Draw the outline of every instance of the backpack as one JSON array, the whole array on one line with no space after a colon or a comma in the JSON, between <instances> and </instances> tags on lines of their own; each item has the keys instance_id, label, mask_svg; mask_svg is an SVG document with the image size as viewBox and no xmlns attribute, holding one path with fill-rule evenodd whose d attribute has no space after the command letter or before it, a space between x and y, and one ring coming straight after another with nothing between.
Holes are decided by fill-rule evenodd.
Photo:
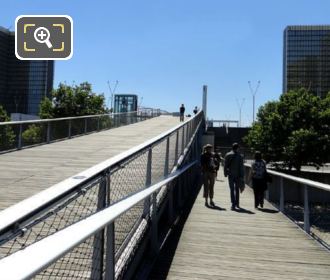
<instances>
[{"instance_id":1,"label":"backpack","mask_svg":"<svg viewBox=\"0 0 330 280\"><path fill-rule=\"evenodd\" d=\"M267 172L266 167L266 163L265 165L264 161L255 161L252 165L253 174L253 178L260 179L264 179L266 175Z\"/></svg>"}]
</instances>

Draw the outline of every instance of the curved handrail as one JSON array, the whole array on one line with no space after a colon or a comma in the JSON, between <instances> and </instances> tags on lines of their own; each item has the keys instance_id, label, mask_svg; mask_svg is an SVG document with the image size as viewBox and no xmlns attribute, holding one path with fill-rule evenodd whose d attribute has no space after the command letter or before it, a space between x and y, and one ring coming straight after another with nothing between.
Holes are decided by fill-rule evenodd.
<instances>
[{"instance_id":1,"label":"curved handrail","mask_svg":"<svg viewBox=\"0 0 330 280\"><path fill-rule=\"evenodd\" d=\"M6 231L10 227L14 226L19 223L27 217L38 213L41 209L46 208L51 205L54 201L63 197L72 191L78 188L88 181L107 171L112 167L118 165L122 162L144 150L163 140L182 127L198 118L203 116L203 112L201 110L198 114L179 125L143 143L115 156L96 165L58 183L35 195L7 208L0 212L0 234Z\"/></svg>"},{"instance_id":2,"label":"curved handrail","mask_svg":"<svg viewBox=\"0 0 330 280\"><path fill-rule=\"evenodd\" d=\"M87 218L49 236L31 245L23 250L17 252L1 260L0 265L1 276L5 279L29 279L62 257L68 252L111 223L119 216L123 214L143 200L159 190L162 187L175 179L196 164L197 160L172 173L161 181L151 186L147 186L147 188L120 201L111 206L92 215ZM47 254L45 254L45 248L47 248Z\"/></svg>"}]
</instances>

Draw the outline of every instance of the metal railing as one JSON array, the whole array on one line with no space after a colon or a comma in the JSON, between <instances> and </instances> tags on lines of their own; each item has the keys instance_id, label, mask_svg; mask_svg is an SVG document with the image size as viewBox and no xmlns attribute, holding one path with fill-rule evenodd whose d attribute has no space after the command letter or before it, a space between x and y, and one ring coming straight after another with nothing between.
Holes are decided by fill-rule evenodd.
<instances>
[{"instance_id":1,"label":"metal railing","mask_svg":"<svg viewBox=\"0 0 330 280\"><path fill-rule=\"evenodd\" d=\"M0 266L7 269L8 260L15 258L37 247L44 249L44 255L56 255L52 260L45 256L46 263L33 269L36 279L82 279L86 278L101 279L106 275L107 279L120 278L131 270L138 251L143 249L144 240L149 240L151 251L156 253L158 246L158 225L160 217L166 213L169 221L173 221L176 207L182 206L184 197L189 193L199 173L195 164L200 152L201 136L204 123L203 114L200 113L193 118L163 134L108 160L103 162L1 212L0 221ZM92 227L92 232L84 233L79 237L75 235L73 239L82 241L63 248L60 254L53 252L54 246L44 247L47 242L61 232L70 239L71 234L69 228L91 218L95 221L98 214L108 217L107 223L100 227L89 224L88 228ZM109 213L132 198L132 194L148 196L136 202L112 219L108 214L102 214L104 208ZM176 170L182 166L181 172ZM61 242L55 247L62 246ZM31 256L25 260L30 261ZM4 270L0 269L2 274Z\"/></svg>"},{"instance_id":2,"label":"metal railing","mask_svg":"<svg viewBox=\"0 0 330 280\"><path fill-rule=\"evenodd\" d=\"M15 150L19 150L26 147L43 144L47 144L55 141L67 139L81 135L84 135L93 132L97 132L102 130L114 128L134 123L158 116L160 115L160 111L155 109L153 110L146 110L124 113L116 113L71 117L22 121L4 122L0 122L0 153L6 151Z\"/></svg>"},{"instance_id":3,"label":"metal railing","mask_svg":"<svg viewBox=\"0 0 330 280\"><path fill-rule=\"evenodd\" d=\"M330 249L330 185L294 176L268 169L268 173L272 175L273 181L268 187L266 194L266 199L268 200L283 213L300 226L304 231L312 236L327 248ZM251 164L245 164L245 168L247 169L246 176L248 176L251 168Z\"/></svg>"}]
</instances>

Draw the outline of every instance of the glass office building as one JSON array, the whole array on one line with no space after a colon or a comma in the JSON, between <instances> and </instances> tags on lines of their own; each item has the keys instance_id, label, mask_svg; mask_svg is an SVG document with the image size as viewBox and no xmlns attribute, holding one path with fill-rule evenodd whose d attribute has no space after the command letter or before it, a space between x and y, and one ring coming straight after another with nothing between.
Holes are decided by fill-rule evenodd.
<instances>
[{"instance_id":1,"label":"glass office building","mask_svg":"<svg viewBox=\"0 0 330 280\"><path fill-rule=\"evenodd\" d=\"M321 97L325 97L330 90L330 25L325 25L323 26L288 26L284 32L284 47L283 80L283 93L304 87L314 94Z\"/></svg>"},{"instance_id":2,"label":"glass office building","mask_svg":"<svg viewBox=\"0 0 330 280\"><path fill-rule=\"evenodd\" d=\"M138 98L137 95L129 94L116 94L114 97L114 113L119 113L128 112L137 111Z\"/></svg>"},{"instance_id":3,"label":"glass office building","mask_svg":"<svg viewBox=\"0 0 330 280\"><path fill-rule=\"evenodd\" d=\"M12 113L20 113L34 115L38 115L40 102L46 96L50 97L53 86L54 68L54 61L29 61L18 60L15 55L15 33L1 27L0 28L0 103L5 109L9 115Z\"/></svg>"}]
</instances>

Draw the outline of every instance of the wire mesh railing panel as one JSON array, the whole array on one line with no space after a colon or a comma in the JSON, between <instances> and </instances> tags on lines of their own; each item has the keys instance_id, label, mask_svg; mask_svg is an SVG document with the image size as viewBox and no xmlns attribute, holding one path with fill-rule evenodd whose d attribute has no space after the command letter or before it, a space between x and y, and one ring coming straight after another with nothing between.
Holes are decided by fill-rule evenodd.
<instances>
[{"instance_id":1,"label":"wire mesh railing panel","mask_svg":"<svg viewBox=\"0 0 330 280\"><path fill-rule=\"evenodd\" d=\"M65 199L44 212L41 212L25 225L19 226L4 237L1 238L0 243L0 258L5 257L30 245L86 217L96 212L98 203L98 197L100 182L100 178L92 183L82 188Z\"/></svg>"},{"instance_id":2,"label":"wire mesh railing panel","mask_svg":"<svg viewBox=\"0 0 330 280\"><path fill-rule=\"evenodd\" d=\"M112 171L111 175L110 198L110 205L126 197L130 194L134 193L145 188L146 184L148 155L148 151L147 150L122 163ZM115 252L118 253L124 242L140 221L142 217L144 206L143 202L134 207L120 217L115 222Z\"/></svg>"},{"instance_id":3,"label":"wire mesh railing panel","mask_svg":"<svg viewBox=\"0 0 330 280\"><path fill-rule=\"evenodd\" d=\"M173 169L176 164L176 141L177 135L176 133L172 133L169 138L169 171L171 171Z\"/></svg>"},{"instance_id":4,"label":"wire mesh railing panel","mask_svg":"<svg viewBox=\"0 0 330 280\"><path fill-rule=\"evenodd\" d=\"M148 155L147 151L145 151L137 155L116 167L116 169L112 171L111 176L110 199L110 205L119 200L122 199L128 195L144 188L146 184L146 179L147 167Z\"/></svg>"},{"instance_id":5,"label":"wire mesh railing panel","mask_svg":"<svg viewBox=\"0 0 330 280\"><path fill-rule=\"evenodd\" d=\"M151 184L153 184L161 180L164 176L165 161L167 140L166 139L159 143L158 143L152 147L152 162L151 175L152 173L151 180Z\"/></svg>"},{"instance_id":6,"label":"wire mesh railing panel","mask_svg":"<svg viewBox=\"0 0 330 280\"><path fill-rule=\"evenodd\" d=\"M312 235L317 239L324 245L329 249L330 249L330 203L312 203L310 206L310 222L311 228L310 230Z\"/></svg>"},{"instance_id":7,"label":"wire mesh railing panel","mask_svg":"<svg viewBox=\"0 0 330 280\"><path fill-rule=\"evenodd\" d=\"M95 236L91 237L68 253L63 257L48 267L33 278L33 279L44 280L52 279L56 280L87 279L100 279L100 277L103 273L103 266L101 266L101 258L103 257L104 249L104 244L102 240L100 240L100 235L96 234Z\"/></svg>"},{"instance_id":8,"label":"wire mesh railing panel","mask_svg":"<svg viewBox=\"0 0 330 280\"><path fill-rule=\"evenodd\" d=\"M71 120L71 136L75 136L80 135L85 133L85 119L73 119L75 120Z\"/></svg>"},{"instance_id":9,"label":"wire mesh railing panel","mask_svg":"<svg viewBox=\"0 0 330 280\"><path fill-rule=\"evenodd\" d=\"M40 144L47 142L47 136L48 124L46 123L38 123L34 124L22 124L22 132L21 145L22 147Z\"/></svg>"},{"instance_id":10,"label":"wire mesh railing panel","mask_svg":"<svg viewBox=\"0 0 330 280\"><path fill-rule=\"evenodd\" d=\"M135 230L139 227L140 223L144 217L145 203L146 202L142 201L115 220L115 249L116 261L118 261L119 257L122 257L123 250L125 249L128 242L132 240Z\"/></svg>"},{"instance_id":11,"label":"wire mesh railing panel","mask_svg":"<svg viewBox=\"0 0 330 280\"><path fill-rule=\"evenodd\" d=\"M70 122L71 121L65 120L61 121L55 121L50 123L50 140L53 141L64 139L68 138L70 131L69 133L70 126L69 128Z\"/></svg>"},{"instance_id":12,"label":"wire mesh railing panel","mask_svg":"<svg viewBox=\"0 0 330 280\"><path fill-rule=\"evenodd\" d=\"M183 128L180 128L178 131L178 159L182 153L182 142L183 132Z\"/></svg>"}]
</instances>

